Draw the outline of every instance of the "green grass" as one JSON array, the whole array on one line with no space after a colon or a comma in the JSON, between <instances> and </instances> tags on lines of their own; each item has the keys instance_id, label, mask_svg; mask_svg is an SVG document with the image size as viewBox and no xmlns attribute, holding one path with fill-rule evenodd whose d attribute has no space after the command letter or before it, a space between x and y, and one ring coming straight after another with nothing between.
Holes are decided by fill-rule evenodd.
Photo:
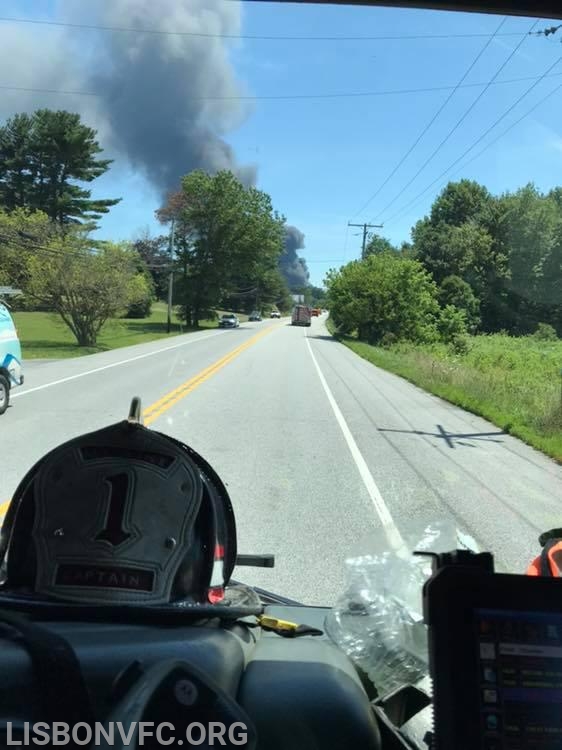
<instances>
[{"instance_id":1,"label":"green grass","mask_svg":"<svg viewBox=\"0 0 562 750\"><path fill-rule=\"evenodd\" d=\"M24 359L50 358L54 359L75 357L170 337L193 330L182 324L174 314L172 318L172 330L170 334L166 333L167 321L167 306L163 303L153 303L151 317L144 319L113 319L107 322L99 334L97 347L79 347L72 334L57 314L38 312L14 312L13 316L18 330ZM217 322L203 320L200 325L204 328L215 327Z\"/></svg>"},{"instance_id":2,"label":"green grass","mask_svg":"<svg viewBox=\"0 0 562 750\"><path fill-rule=\"evenodd\" d=\"M360 356L376 365L399 375L432 393L488 419L502 429L517 437L562 463L562 341L538 341L530 337L517 338L497 334L470 338L469 349L465 355L455 355L443 344L427 346L400 344L387 349L366 344L351 337L337 337ZM332 323L329 330L335 332Z\"/></svg>"}]
</instances>

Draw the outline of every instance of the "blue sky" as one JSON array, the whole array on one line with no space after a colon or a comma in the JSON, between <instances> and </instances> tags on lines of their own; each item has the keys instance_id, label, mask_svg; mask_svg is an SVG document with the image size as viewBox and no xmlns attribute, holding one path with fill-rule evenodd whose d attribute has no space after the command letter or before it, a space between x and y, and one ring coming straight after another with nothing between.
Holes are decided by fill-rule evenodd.
<instances>
[{"instance_id":1,"label":"blue sky","mask_svg":"<svg viewBox=\"0 0 562 750\"><path fill-rule=\"evenodd\" d=\"M358 256L361 238L346 226L348 220L385 223L380 233L397 243L409 239L411 226L425 214L442 184L435 185L419 201L391 222L391 218L463 153L534 82L530 80L492 86L415 182L404 191L408 182L481 91L483 86L460 89L396 175L361 213L357 213L400 160L450 92L446 91L318 99L306 96L455 86L489 37L470 38L375 40L243 40L227 43L228 56L242 93L256 97L299 96L295 99L259 99L248 103L246 117L233 129L223 134L241 164L257 164L259 187L271 194L275 207L306 235L306 246L302 253L308 261L312 283L320 283L327 269ZM450 34L493 34L502 18L497 16L407 10L249 3L242 6L240 33L250 36L358 37L362 36ZM543 190L562 182L562 88L474 162L457 171L472 156L562 82L562 62L551 72L558 75L546 77L450 175L479 180L495 194L533 181ZM121 203L102 221L101 236L127 240L146 227L160 232L153 216L160 197L140 171L132 169L121 156L111 171L96 183L95 194L124 197ZM528 37L498 77L498 81L539 76L562 55L559 37ZM487 83L536 19L509 18L468 76L465 83ZM26 3L12 1L4 5L4 16L60 19L60 6L52 2ZM73 54L85 56L81 64L94 64L95 50L91 32L80 30L73 37ZM5 92L2 116L31 105L16 92ZM61 95L38 94L32 103L37 106L65 106ZM54 30L34 27L34 45L51 44ZM12 71L3 66L0 84L13 85ZM17 24L0 23L0 35L12 33ZM75 109L88 97L71 99ZM385 213L380 211L396 196L400 196ZM535 29L552 25L553 21L543 21Z\"/></svg>"}]
</instances>

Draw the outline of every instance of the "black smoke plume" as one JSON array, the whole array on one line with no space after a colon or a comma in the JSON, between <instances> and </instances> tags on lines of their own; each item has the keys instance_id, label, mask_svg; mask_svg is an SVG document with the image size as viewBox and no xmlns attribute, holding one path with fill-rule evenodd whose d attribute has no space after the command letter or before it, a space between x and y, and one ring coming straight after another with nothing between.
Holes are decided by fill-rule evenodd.
<instances>
[{"instance_id":1,"label":"black smoke plume","mask_svg":"<svg viewBox=\"0 0 562 750\"><path fill-rule=\"evenodd\" d=\"M16 113L40 108L65 109L80 113L84 122L98 130L98 138L105 152L116 160L113 168L118 168L125 160L145 176L161 195L178 187L180 176L199 167L210 172L230 168L246 185L255 183L255 166L239 166L231 147L224 139L225 134L241 124L250 112L238 97L245 92L236 77L229 56L232 43L224 36L241 34L240 3L221 0L101 0L85 5L74 0L60 0L56 20L72 25L66 27L7 24L0 25L0 67L10 71L10 83L21 90L4 92L0 101L0 117L4 119ZM202 36L178 35L170 32L194 32ZM41 93L33 90L49 89L52 93Z\"/></svg>"},{"instance_id":2,"label":"black smoke plume","mask_svg":"<svg viewBox=\"0 0 562 750\"><path fill-rule=\"evenodd\" d=\"M305 259L299 256L297 251L304 248L305 235L294 226L288 225L285 228L285 245L283 254L281 255L279 265L284 276L291 291L296 291L308 284L309 274Z\"/></svg>"}]
</instances>

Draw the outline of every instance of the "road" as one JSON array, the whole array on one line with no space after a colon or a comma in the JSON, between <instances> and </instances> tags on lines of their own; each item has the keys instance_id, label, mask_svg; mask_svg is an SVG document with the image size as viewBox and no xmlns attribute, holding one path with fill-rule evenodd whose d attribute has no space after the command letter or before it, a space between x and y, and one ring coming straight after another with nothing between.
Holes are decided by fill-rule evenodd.
<instances>
[{"instance_id":1,"label":"road","mask_svg":"<svg viewBox=\"0 0 562 750\"><path fill-rule=\"evenodd\" d=\"M0 500L9 500L20 478L36 459L62 441L126 417L131 396L141 396L148 423L189 443L213 464L229 488L237 517L240 553L276 553L276 567L272 570L237 569L236 577L306 602L332 604L344 585L344 560L351 554L370 551L381 536L382 522L395 524L400 534L417 525L449 519L493 552L500 568L521 573L536 552L539 532L561 524L562 468L489 423L428 394L397 377L370 365L330 337L322 319L314 319L311 328L294 328L284 319L244 324L237 330L205 331L72 360L27 363L25 387L13 391L12 406L0 420L1 452Z\"/></svg>"}]
</instances>

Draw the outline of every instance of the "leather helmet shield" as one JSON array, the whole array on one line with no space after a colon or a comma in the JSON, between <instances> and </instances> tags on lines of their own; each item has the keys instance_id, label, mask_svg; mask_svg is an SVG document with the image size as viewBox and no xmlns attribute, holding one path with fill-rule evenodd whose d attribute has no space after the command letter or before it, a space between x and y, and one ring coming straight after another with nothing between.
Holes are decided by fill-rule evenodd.
<instances>
[{"instance_id":1,"label":"leather helmet shield","mask_svg":"<svg viewBox=\"0 0 562 750\"><path fill-rule=\"evenodd\" d=\"M160 604L169 602L174 578L193 539L193 527L202 501L202 482L199 474L170 442L144 428L122 423L67 443L50 454L38 473L34 484L35 518L32 532L37 554L36 592L63 599L91 603L131 604L136 603Z\"/></svg>"}]
</instances>

